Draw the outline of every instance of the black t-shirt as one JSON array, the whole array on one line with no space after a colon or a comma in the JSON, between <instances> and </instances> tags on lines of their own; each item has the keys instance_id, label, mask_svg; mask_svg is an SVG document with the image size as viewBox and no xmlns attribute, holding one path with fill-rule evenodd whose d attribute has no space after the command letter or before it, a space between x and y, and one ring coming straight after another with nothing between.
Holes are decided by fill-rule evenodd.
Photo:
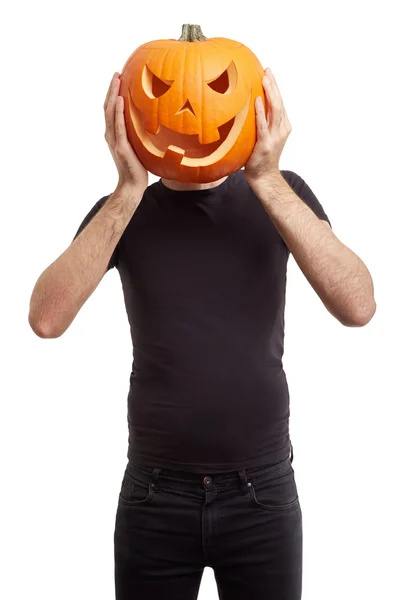
<instances>
[{"instance_id":1,"label":"black t-shirt","mask_svg":"<svg viewBox=\"0 0 400 600\"><path fill-rule=\"evenodd\" d=\"M133 343L133 361L128 398L129 458L140 465L205 473L213 473L278 462L290 453L289 420L289 393L282 361L284 346L284 318L286 273L289 250L260 202L245 179L243 171L237 171L218 186L209 190L175 191L168 188L160 180L148 187L142 200L119 241L107 268L117 267L120 274ZM329 220L317 198L302 178L293 172L281 170L281 174L294 191L322 219ZM76 236L110 197L106 195L97 202L81 224Z\"/></svg>"}]
</instances>

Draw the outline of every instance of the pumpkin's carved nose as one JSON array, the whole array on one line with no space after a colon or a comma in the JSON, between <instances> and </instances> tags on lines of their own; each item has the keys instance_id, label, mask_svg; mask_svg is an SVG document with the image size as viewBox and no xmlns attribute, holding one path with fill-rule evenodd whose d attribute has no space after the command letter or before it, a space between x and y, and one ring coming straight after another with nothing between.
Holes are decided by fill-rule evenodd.
<instances>
[{"instance_id":1,"label":"pumpkin's carved nose","mask_svg":"<svg viewBox=\"0 0 400 600\"><path fill-rule=\"evenodd\" d=\"M186 101L179 111L178 110L176 114L180 114L186 110L193 114L195 117L195 113L194 110L189 101L190 100L186 100Z\"/></svg>"}]
</instances>

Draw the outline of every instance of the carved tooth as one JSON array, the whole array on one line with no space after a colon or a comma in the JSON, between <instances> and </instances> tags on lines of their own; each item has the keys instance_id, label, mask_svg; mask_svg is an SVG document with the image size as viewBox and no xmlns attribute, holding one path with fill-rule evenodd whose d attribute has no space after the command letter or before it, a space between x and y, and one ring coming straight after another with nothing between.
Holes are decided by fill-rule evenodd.
<instances>
[{"instance_id":1,"label":"carved tooth","mask_svg":"<svg viewBox=\"0 0 400 600\"><path fill-rule=\"evenodd\" d=\"M148 117L142 114L143 121L143 125L146 131L152 134L156 135L159 131L161 126L159 124L156 118L154 118Z\"/></svg>"},{"instance_id":2,"label":"carved tooth","mask_svg":"<svg viewBox=\"0 0 400 600\"><path fill-rule=\"evenodd\" d=\"M220 139L220 134L217 128L215 128L215 129L211 131L207 130L202 130L199 135L199 142L202 144L207 144L219 141Z\"/></svg>"},{"instance_id":3,"label":"carved tooth","mask_svg":"<svg viewBox=\"0 0 400 600\"><path fill-rule=\"evenodd\" d=\"M185 154L184 150L176 146L170 145L164 155L163 160L163 165L173 168L180 164Z\"/></svg>"}]
</instances>

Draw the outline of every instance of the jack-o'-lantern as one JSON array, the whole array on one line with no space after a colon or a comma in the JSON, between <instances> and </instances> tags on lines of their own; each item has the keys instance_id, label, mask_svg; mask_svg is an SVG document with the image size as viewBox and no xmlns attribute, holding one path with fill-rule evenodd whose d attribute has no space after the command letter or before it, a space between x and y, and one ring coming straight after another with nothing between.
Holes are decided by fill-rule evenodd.
<instances>
[{"instance_id":1,"label":"jack-o'-lantern","mask_svg":"<svg viewBox=\"0 0 400 600\"><path fill-rule=\"evenodd\" d=\"M127 60L121 74L120 94L125 100L125 120L128 138L140 160L147 170L162 177L183 182L196 182L201 183L215 181L239 169L247 162L256 141L255 98L261 95L266 109L262 81L264 71L259 61L252 51L241 43L225 38L206 39L198 25L184 25L180 40L160 40L147 43L139 47Z\"/></svg>"}]
</instances>

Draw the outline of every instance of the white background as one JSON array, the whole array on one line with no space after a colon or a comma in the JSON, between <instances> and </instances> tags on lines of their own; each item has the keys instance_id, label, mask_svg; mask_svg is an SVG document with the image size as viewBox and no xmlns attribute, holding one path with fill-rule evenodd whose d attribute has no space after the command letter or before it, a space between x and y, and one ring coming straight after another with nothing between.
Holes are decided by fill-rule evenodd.
<instances>
[{"instance_id":1,"label":"white background","mask_svg":"<svg viewBox=\"0 0 400 600\"><path fill-rule=\"evenodd\" d=\"M276 76L293 129L279 166L299 173L315 192L331 220L335 234L364 260L374 279L378 311L366 328L345 328L329 314L291 257L289 261L284 364L291 392L291 432L295 455L294 462L304 521L304 600L399 599L399 466L398 453L399 383L398 250L399 156L398 23L394 15L395 2L315 1L262 3L200 2L195 9L190 2L71 1L63 3L40 0L12 3L2 14L1 59L2 112L1 225L2 286L1 303L2 357L0 435L1 475L1 565L0 596L6 600L36 597L46 600L111 600L114 596L113 567L113 534L117 497L126 461L127 441L126 402L131 364L131 345L118 270L109 271L67 332L60 339L42 340L28 326L29 297L38 276L69 245L83 217L100 197L113 191L118 175L104 139L103 102L111 78L137 46L153 39L179 37L182 23L200 23L207 37L222 36L239 40L249 46ZM217 599L212 569L205 569L199 600Z\"/></svg>"}]
</instances>

